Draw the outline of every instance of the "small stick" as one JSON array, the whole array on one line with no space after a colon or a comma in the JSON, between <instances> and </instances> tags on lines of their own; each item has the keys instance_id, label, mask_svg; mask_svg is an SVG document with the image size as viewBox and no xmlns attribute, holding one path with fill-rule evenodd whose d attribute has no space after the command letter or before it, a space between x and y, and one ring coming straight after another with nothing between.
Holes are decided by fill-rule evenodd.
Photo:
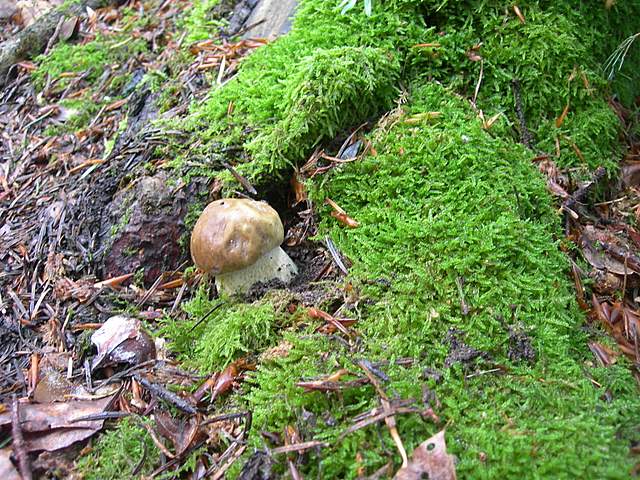
<instances>
[{"instance_id":1,"label":"small stick","mask_svg":"<svg viewBox=\"0 0 640 480\"><path fill-rule=\"evenodd\" d=\"M244 188L252 195L257 195L257 192L254 187L250 184L248 180L240 174L229 164L223 161L221 163Z\"/></svg>"},{"instance_id":2,"label":"small stick","mask_svg":"<svg viewBox=\"0 0 640 480\"><path fill-rule=\"evenodd\" d=\"M384 418L386 424L389 429L392 438L401 456L403 468L408 466L409 460L402 441L398 432L395 417L393 414ZM366 363L361 360L356 363L361 367L381 398L381 403L385 413L392 411L388 397L374 374L369 369Z\"/></svg>"},{"instance_id":3,"label":"small stick","mask_svg":"<svg viewBox=\"0 0 640 480\"><path fill-rule=\"evenodd\" d=\"M348 270L344 264L336 247L332 240L329 236L325 236L325 242L328 249L335 263L342 272L346 275L348 275Z\"/></svg>"},{"instance_id":4,"label":"small stick","mask_svg":"<svg viewBox=\"0 0 640 480\"><path fill-rule=\"evenodd\" d=\"M223 478L224 474L243 453L247 449L248 445L245 444L239 447L231 456L211 477L212 480L218 480ZM204 478L207 478L214 471L206 471Z\"/></svg>"},{"instance_id":5,"label":"small stick","mask_svg":"<svg viewBox=\"0 0 640 480\"><path fill-rule=\"evenodd\" d=\"M297 452L305 450L316 447L326 447L330 445L325 442L319 441L315 441L310 441L278 447L269 452L273 455L280 454L284 453Z\"/></svg>"},{"instance_id":6,"label":"small stick","mask_svg":"<svg viewBox=\"0 0 640 480\"><path fill-rule=\"evenodd\" d=\"M161 442L156 433L151 426L141 420L139 423L149 434L153 442L161 451L165 456L171 459L177 458L174 454L168 450L166 446Z\"/></svg>"},{"instance_id":7,"label":"small stick","mask_svg":"<svg viewBox=\"0 0 640 480\"><path fill-rule=\"evenodd\" d=\"M479 91L483 77L483 66L484 60L482 59L480 63L480 69L479 78L475 88L473 97L471 102L474 107L476 106L477 96L478 98Z\"/></svg>"},{"instance_id":8,"label":"small stick","mask_svg":"<svg viewBox=\"0 0 640 480\"><path fill-rule=\"evenodd\" d=\"M20 406L16 395L14 394L12 398L11 415L12 425L13 449L16 456L18 458L20 475L23 480L32 480L32 475L28 455L20 423Z\"/></svg>"},{"instance_id":9,"label":"small stick","mask_svg":"<svg viewBox=\"0 0 640 480\"><path fill-rule=\"evenodd\" d=\"M153 383L137 374L133 375L133 377L137 382L160 398L172 404L177 408L182 411L189 414L197 414L197 409L179 396L167 390L161 386Z\"/></svg>"}]
</instances>

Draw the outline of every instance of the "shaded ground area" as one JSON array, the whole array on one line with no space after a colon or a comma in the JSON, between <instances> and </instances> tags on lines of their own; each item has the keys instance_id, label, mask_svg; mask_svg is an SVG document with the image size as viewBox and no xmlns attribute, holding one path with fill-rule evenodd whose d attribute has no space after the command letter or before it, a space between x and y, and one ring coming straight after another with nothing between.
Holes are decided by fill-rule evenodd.
<instances>
[{"instance_id":1,"label":"shaded ground area","mask_svg":"<svg viewBox=\"0 0 640 480\"><path fill-rule=\"evenodd\" d=\"M342 15L333 0L301 1L291 33L275 41L254 37L255 2L133 2L67 16L48 43L47 54L20 62L2 91L0 163L0 333L2 469L41 476L99 478L146 477L241 478L422 478L485 478L546 477L625 478L638 469L640 326L637 301L640 237L635 227L638 202L638 48L615 48L637 31L638 7L631 2L577 6L565 2L538 2L526 7L399 0L377 3L368 17L360 1ZM206 203L226 195L266 200L280 213L286 232L284 247L302 272L292 284L257 284L242 299L219 296L212 281L190 266L188 234ZM25 19L4 20L17 33Z\"/></svg>"}]
</instances>

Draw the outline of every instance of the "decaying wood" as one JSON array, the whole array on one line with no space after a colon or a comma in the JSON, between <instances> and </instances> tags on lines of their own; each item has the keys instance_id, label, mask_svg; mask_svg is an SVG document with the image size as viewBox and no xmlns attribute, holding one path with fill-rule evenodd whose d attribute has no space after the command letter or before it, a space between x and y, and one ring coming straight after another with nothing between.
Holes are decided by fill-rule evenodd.
<instances>
[{"instance_id":1,"label":"decaying wood","mask_svg":"<svg viewBox=\"0 0 640 480\"><path fill-rule=\"evenodd\" d=\"M11 72L12 67L19 62L43 52L61 21L66 17L81 15L85 13L88 6L93 9L105 7L119 2L115 0L83 0L82 2L63 5L46 14L12 38L7 40L0 48L0 88L5 85Z\"/></svg>"}]
</instances>

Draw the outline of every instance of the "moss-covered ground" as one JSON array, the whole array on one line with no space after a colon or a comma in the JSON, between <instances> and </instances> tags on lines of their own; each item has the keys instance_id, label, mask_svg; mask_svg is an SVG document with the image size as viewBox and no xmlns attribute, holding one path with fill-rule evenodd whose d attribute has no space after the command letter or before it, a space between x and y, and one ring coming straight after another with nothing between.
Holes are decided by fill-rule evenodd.
<instances>
[{"instance_id":1,"label":"moss-covered ground","mask_svg":"<svg viewBox=\"0 0 640 480\"><path fill-rule=\"evenodd\" d=\"M617 119L606 103L611 89L628 99L638 55L627 60L627 81L606 85L600 68L617 43L632 31L640 10L627 1L608 11L600 2L532 2L523 9L524 25L507 2L434 2L390 1L377 5L371 18L355 10L344 16L337 15L333 1L302 1L291 33L249 57L236 80L193 108L189 125L204 140L244 144L251 161L237 167L253 181L286 175L318 145L339 133L392 109L403 86L407 102L395 111L385 128L374 129L370 136L375 154L307 182L322 220L320 236L327 234L354 263L347 280L359 297L349 315L358 319L355 329L363 340L356 352L314 331L318 323L271 305L269 298L254 304L226 304L188 336L189 328L213 306L203 293L187 307L193 321L166 327L180 340L175 346L185 360L206 370L219 369L238 356L262 351L285 339L293 345L286 357L260 364L233 401L254 411L253 446L261 448L260 430L279 431L311 412L318 422L306 428L308 438L327 440L333 447L311 455L303 473L324 478L354 478L362 465L369 474L386 463L393 446L388 434L376 435L374 426L338 439L354 415L378 406L373 387L362 387L337 394L305 393L295 382L330 374L343 367L357 374L354 357L377 361L408 357L417 359L411 367L388 366L388 390L398 397L421 399L425 386L435 392L442 405L438 412L446 423L450 450L459 458L458 471L461 478L627 478L633 463L627 451L640 413L637 389L623 363L606 369L594 367L582 327L584 319L576 307L566 259L560 248L560 219L532 160L539 152L560 153L557 163L585 173L602 164L613 171L618 161ZM452 327L463 332L465 342L489 356L471 369L445 361L450 350L446 337ZM441 428L417 417L400 417L397 428L409 450ZM522 325L537 353L530 363L509 355L509 328ZM344 229L321 205L328 195L361 224L357 229ZM514 96L514 80L534 145L531 150L519 144L521 129ZM470 102L483 69L476 105L487 118L502 113L488 131ZM499 365L504 373L468 376L470 372ZM470 313L461 312L458 282L460 278ZM443 373L439 383L424 373L431 367ZM560 126L555 123L568 103L568 114ZM605 390L613 391L612 401L604 401ZM441 112L434 120L420 113Z\"/></svg>"},{"instance_id":2,"label":"moss-covered ground","mask_svg":"<svg viewBox=\"0 0 640 480\"><path fill-rule=\"evenodd\" d=\"M378 395L370 385L335 393L307 392L295 385L297 381L331 374L343 367L359 375L354 359L388 362L386 389L392 397L420 399L430 390L439 398L440 426L415 415L398 416L398 430L408 451L446 425L449 451L457 456L460 478L628 478L633 462L628 449L637 436L640 402L636 386L623 360L607 368L595 367L561 247L561 220L532 159L544 151L580 178L602 164L613 174L620 158L617 118L606 102L611 94L629 103L638 92L640 66L638 49L632 50L616 80L607 84L602 66L619 43L638 28L640 3L622 0L608 10L601 1L534 1L520 6L525 22L518 18L511 2L482 0L452 1L389 0L375 3L371 17L358 8L340 16L334 0L301 0L291 33L252 54L243 64L237 77L192 106L188 116L170 127L186 129L194 139L165 150L175 171L186 178L202 174L222 180L229 191L237 187L228 172L189 165L188 158L216 153L226 145L241 146L246 155L236 168L258 186L285 179L318 147L369 121L370 154L305 182L320 218L320 239L328 234L353 265L341 284L350 307L340 313L358 320L354 327L360 339L354 349L316 330L319 325L300 310L290 314L286 292L275 292L252 304L229 299L204 321L200 321L220 300L210 300L206 285L184 307L188 320L167 318L162 331L179 359L207 374L244 355L256 356L285 341L291 345L287 355L262 360L226 404L253 411L252 447L263 448L262 431L279 431L296 423L307 439L327 440L332 447L310 452L300 469L307 478L355 478L362 467L369 474L398 457L386 428L371 426L340 438L354 416L378 406ZM205 0L184 24L192 40L202 39L210 25L204 16L213 3ZM452 362L448 358L452 334L483 354L473 362ZM510 333L517 328L530 339L536 357L522 358L510 353ZM344 229L322 204L328 196L360 223L358 228ZM520 144L523 130L519 109L532 136L531 149ZM401 356L414 359L410 367L393 364ZM482 125L480 109L486 119L498 116L491 128ZM104 445L102 462L119 449Z\"/></svg>"}]
</instances>

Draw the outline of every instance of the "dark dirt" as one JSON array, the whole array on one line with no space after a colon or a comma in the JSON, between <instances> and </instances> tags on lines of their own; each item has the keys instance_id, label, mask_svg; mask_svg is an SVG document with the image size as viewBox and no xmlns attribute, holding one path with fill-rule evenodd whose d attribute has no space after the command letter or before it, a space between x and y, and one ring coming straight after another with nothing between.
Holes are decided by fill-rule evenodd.
<instances>
[{"instance_id":1,"label":"dark dirt","mask_svg":"<svg viewBox=\"0 0 640 480\"><path fill-rule=\"evenodd\" d=\"M508 358L515 362L519 362L524 361L530 363L534 363L538 354L532 344L531 337L527 334L522 325L516 325L509 328L509 339Z\"/></svg>"},{"instance_id":2,"label":"dark dirt","mask_svg":"<svg viewBox=\"0 0 640 480\"><path fill-rule=\"evenodd\" d=\"M267 453L260 451L256 451L245 463L238 477L238 480L269 480L275 478L272 472L273 461Z\"/></svg>"},{"instance_id":3,"label":"dark dirt","mask_svg":"<svg viewBox=\"0 0 640 480\"><path fill-rule=\"evenodd\" d=\"M339 276L339 271L333 264L331 257L321 244L310 241L306 241L299 245L290 247L282 247L298 267L299 272L290 285L286 285L278 280L255 284L249 291L245 297L246 301L250 302L262 298L267 292L277 289L287 289L293 293L303 305L319 305L335 297L335 292L326 285L326 281L336 280Z\"/></svg>"},{"instance_id":4,"label":"dark dirt","mask_svg":"<svg viewBox=\"0 0 640 480\"><path fill-rule=\"evenodd\" d=\"M468 345L463 341L465 334L463 331L454 328L450 328L444 340L450 344L449 352L444 363L446 368L458 363L464 364L462 366L468 367L474 364L477 359L488 359L489 355L485 352L480 351Z\"/></svg>"}]
</instances>

